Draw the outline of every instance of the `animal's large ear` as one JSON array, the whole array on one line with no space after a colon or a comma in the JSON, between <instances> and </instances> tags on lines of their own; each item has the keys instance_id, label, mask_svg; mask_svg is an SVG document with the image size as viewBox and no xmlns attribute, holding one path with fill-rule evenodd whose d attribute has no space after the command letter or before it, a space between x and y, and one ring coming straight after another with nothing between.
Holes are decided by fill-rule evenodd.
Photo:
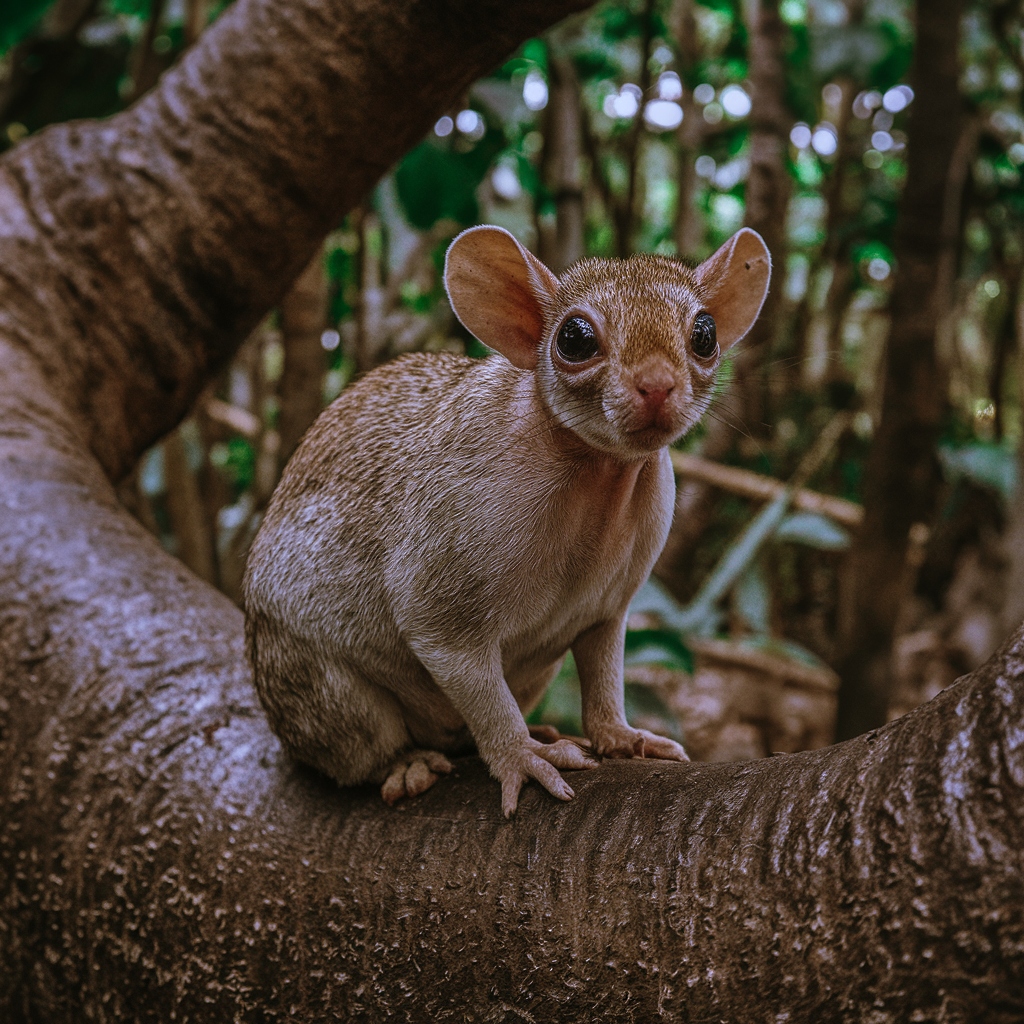
<instances>
[{"instance_id":1,"label":"animal's large ear","mask_svg":"<svg viewBox=\"0 0 1024 1024\"><path fill-rule=\"evenodd\" d=\"M550 305L558 286L556 276L504 229L492 226L479 226L464 231L451 243L446 258L444 281L452 307L462 324L485 344L501 353L516 366L523 369L533 369L537 366L538 349L543 333L545 308Z\"/></svg>"},{"instance_id":2,"label":"animal's large ear","mask_svg":"<svg viewBox=\"0 0 1024 1024\"><path fill-rule=\"evenodd\" d=\"M750 228L743 228L735 234L707 259L696 268L699 290L704 298L706 310L715 318L719 347L724 351L747 334L756 320L768 292L771 268L770 254L761 236Z\"/></svg>"}]
</instances>

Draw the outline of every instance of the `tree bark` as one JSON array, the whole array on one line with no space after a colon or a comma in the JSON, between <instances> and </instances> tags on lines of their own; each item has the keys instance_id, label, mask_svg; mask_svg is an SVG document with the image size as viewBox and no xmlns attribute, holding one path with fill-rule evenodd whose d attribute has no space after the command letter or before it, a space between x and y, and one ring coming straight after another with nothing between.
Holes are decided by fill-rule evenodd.
<instances>
[{"instance_id":1,"label":"tree bark","mask_svg":"<svg viewBox=\"0 0 1024 1024\"><path fill-rule=\"evenodd\" d=\"M892 322L884 359L884 386L881 416L866 467L864 488L865 520L852 549L848 565L850 589L844 614L837 733L841 739L884 723L888 704L890 646L902 592L909 530L914 523L931 524L942 476L935 449L947 405L946 375L937 351L937 335L950 288L941 271L959 223L959 186L952 172L960 118L958 47L961 0L917 2L917 36L912 77L915 95L908 126L908 175L900 207L894 247L897 267L891 303Z\"/></svg>"},{"instance_id":2,"label":"tree bark","mask_svg":"<svg viewBox=\"0 0 1024 1024\"><path fill-rule=\"evenodd\" d=\"M549 47L549 73L551 88L548 109L546 145L549 151L547 174L556 207L556 227L549 265L557 274L585 255L584 236L584 198L581 162L582 152L582 131L580 87L571 58L564 52L564 45Z\"/></svg>"},{"instance_id":3,"label":"tree bark","mask_svg":"<svg viewBox=\"0 0 1024 1024\"><path fill-rule=\"evenodd\" d=\"M686 89L681 100L684 112L684 118L676 134L678 145L678 196L674 230L677 252L685 258L697 261L703 254L704 219L696 204L698 179L694 165L702 147L706 124L699 106L693 99L691 90ZM670 21L683 67L688 71L693 69L700 58L700 46L692 0L675 0L671 12Z\"/></svg>"},{"instance_id":4,"label":"tree bark","mask_svg":"<svg viewBox=\"0 0 1024 1024\"><path fill-rule=\"evenodd\" d=\"M743 418L747 428L756 436L764 436L767 426L762 366L776 331L781 302L784 268L786 215L790 192L790 177L785 162L792 119L786 105L785 45L787 30L779 15L779 0L743 0L743 11L748 34L749 74L752 89L750 123L750 169L745 194L746 209L745 224L760 233L773 258L772 284L757 321L745 339L735 364L734 386L739 393Z\"/></svg>"},{"instance_id":5,"label":"tree bark","mask_svg":"<svg viewBox=\"0 0 1024 1024\"><path fill-rule=\"evenodd\" d=\"M167 489L167 507L173 533L178 542L177 554L181 561L206 582L216 585L218 580L214 532L215 522L208 518L196 474L190 465L185 441L179 429L171 432L163 442L164 470Z\"/></svg>"},{"instance_id":6,"label":"tree bark","mask_svg":"<svg viewBox=\"0 0 1024 1024\"><path fill-rule=\"evenodd\" d=\"M300 275L282 301L280 308L280 322L284 355L284 364L279 387L280 414L278 428L280 436L279 464L282 469L308 428L314 421L323 407L323 380L326 370L325 354L321 337L327 326L328 310L328 291L322 251L318 253Z\"/></svg>"},{"instance_id":7,"label":"tree bark","mask_svg":"<svg viewBox=\"0 0 1024 1024\"><path fill-rule=\"evenodd\" d=\"M342 790L285 760L260 711L244 659L241 612L167 554L117 503L110 481L171 423L311 256L325 228L470 79L570 5L452 3L426 11L415 2L337 7L322 0L238 0L145 101L118 119L51 129L0 160L0 848L0 1020L27 1022L296 1020L737 1020L1018 1021L1024 1011L1024 691L1024 635L936 700L884 730L824 751L727 766L618 762L573 777L577 798L565 806L528 787L515 821L501 818L497 788L474 758L424 796L390 810L371 789ZM388 96L391 131L379 131L383 107L368 115L369 78Z\"/></svg>"}]
</instances>

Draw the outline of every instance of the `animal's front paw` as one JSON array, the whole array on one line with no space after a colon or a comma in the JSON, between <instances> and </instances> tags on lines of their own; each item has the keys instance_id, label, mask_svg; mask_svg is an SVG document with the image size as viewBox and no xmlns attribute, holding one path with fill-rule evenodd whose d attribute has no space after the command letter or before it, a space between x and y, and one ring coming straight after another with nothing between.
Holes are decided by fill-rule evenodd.
<instances>
[{"instance_id":1,"label":"animal's front paw","mask_svg":"<svg viewBox=\"0 0 1024 1024\"><path fill-rule=\"evenodd\" d=\"M560 800L569 800L574 796L574 792L561 776L558 769L581 769L595 767L597 762L587 756L578 745L565 738L547 744L531 738L522 745L488 758L492 773L500 782L502 790L502 809L505 817L509 817L517 808L519 794L524 783L530 778L538 782L550 793Z\"/></svg>"},{"instance_id":2,"label":"animal's front paw","mask_svg":"<svg viewBox=\"0 0 1024 1024\"><path fill-rule=\"evenodd\" d=\"M689 761L688 756L682 746L671 739L654 734L646 730L635 729L627 725L609 724L591 729L590 739L596 752L602 756L614 758L651 758L681 761Z\"/></svg>"}]
</instances>

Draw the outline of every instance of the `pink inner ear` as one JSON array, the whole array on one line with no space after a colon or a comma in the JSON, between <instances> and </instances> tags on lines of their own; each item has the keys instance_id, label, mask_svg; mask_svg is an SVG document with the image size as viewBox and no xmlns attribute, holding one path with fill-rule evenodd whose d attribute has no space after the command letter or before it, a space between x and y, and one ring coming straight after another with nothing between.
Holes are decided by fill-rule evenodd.
<instances>
[{"instance_id":1,"label":"pink inner ear","mask_svg":"<svg viewBox=\"0 0 1024 1024\"><path fill-rule=\"evenodd\" d=\"M728 241L697 269L697 276L707 296L707 308L716 321L719 343L723 351L747 334L756 320L767 294L770 275L770 256L761 236L745 227Z\"/></svg>"},{"instance_id":2,"label":"pink inner ear","mask_svg":"<svg viewBox=\"0 0 1024 1024\"><path fill-rule=\"evenodd\" d=\"M504 229L485 226L468 230L456 238L449 250L446 262L445 281L452 307L460 321L480 340L504 355L514 365L523 369L533 369L537 362L537 350L543 334L544 318L543 303L557 287L557 280L545 266L528 252Z\"/></svg>"}]
</instances>

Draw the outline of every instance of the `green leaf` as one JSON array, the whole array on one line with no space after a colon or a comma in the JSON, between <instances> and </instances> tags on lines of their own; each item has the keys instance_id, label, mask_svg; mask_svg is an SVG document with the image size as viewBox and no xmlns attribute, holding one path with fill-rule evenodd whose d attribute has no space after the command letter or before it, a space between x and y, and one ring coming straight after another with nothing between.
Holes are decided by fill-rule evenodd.
<instances>
[{"instance_id":1,"label":"green leaf","mask_svg":"<svg viewBox=\"0 0 1024 1024\"><path fill-rule=\"evenodd\" d=\"M411 151L400 164L395 175L399 197L410 224L421 230L428 230L441 219L448 218L462 224L471 224L479 217L475 191L480 179L475 177L458 154L445 151L430 143L423 143Z\"/></svg>"},{"instance_id":2,"label":"green leaf","mask_svg":"<svg viewBox=\"0 0 1024 1024\"><path fill-rule=\"evenodd\" d=\"M738 580L733 592L733 606L738 615L754 633L763 634L769 631L771 603L771 591L760 559L753 562Z\"/></svg>"},{"instance_id":3,"label":"green leaf","mask_svg":"<svg viewBox=\"0 0 1024 1024\"><path fill-rule=\"evenodd\" d=\"M476 191L495 158L506 145L503 132L490 129L484 137L467 151L460 152L443 144L427 141L414 148L400 163L395 173L395 181L400 201L409 224L420 230L428 230L441 219L449 219L468 225L476 222L478 218Z\"/></svg>"},{"instance_id":4,"label":"green leaf","mask_svg":"<svg viewBox=\"0 0 1024 1024\"><path fill-rule=\"evenodd\" d=\"M250 487L255 474L256 454L254 447L248 440L239 436L230 437L227 443L228 452L224 468L237 493L243 491Z\"/></svg>"},{"instance_id":5,"label":"green leaf","mask_svg":"<svg viewBox=\"0 0 1024 1024\"><path fill-rule=\"evenodd\" d=\"M647 664L654 664L679 671L692 673L694 668L693 654L683 641L678 633L669 630L651 629L627 631L625 642L625 662L630 665Z\"/></svg>"},{"instance_id":6,"label":"green leaf","mask_svg":"<svg viewBox=\"0 0 1024 1024\"><path fill-rule=\"evenodd\" d=\"M999 444L975 442L960 446L943 445L939 447L939 457L945 474L952 480L963 478L977 485L995 490L1007 501L1014 496L1017 485L1017 466L1013 452Z\"/></svg>"},{"instance_id":7,"label":"green leaf","mask_svg":"<svg viewBox=\"0 0 1024 1024\"><path fill-rule=\"evenodd\" d=\"M776 530L776 539L801 543L820 550L844 550L849 547L851 539L849 533L827 517L818 513L800 512L787 516Z\"/></svg>"}]
</instances>

